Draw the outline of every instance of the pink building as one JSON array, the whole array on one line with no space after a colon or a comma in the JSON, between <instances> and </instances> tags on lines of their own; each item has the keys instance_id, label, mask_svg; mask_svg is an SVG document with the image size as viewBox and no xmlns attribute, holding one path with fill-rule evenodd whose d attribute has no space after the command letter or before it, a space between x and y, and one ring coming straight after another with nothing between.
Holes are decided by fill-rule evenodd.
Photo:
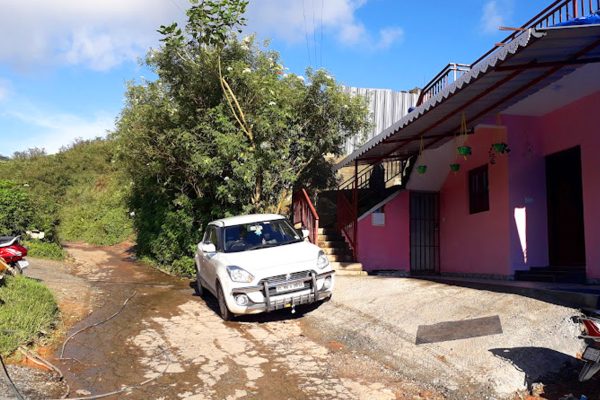
<instances>
[{"instance_id":1,"label":"pink building","mask_svg":"<svg viewBox=\"0 0 600 400\"><path fill-rule=\"evenodd\" d=\"M338 197L337 225L356 258L366 270L397 270L412 274L433 273L495 278L570 281L600 281L600 24L597 4L583 10L571 1L564 1L512 35L471 65L450 64L423 90L418 106L405 117L344 159L338 167L355 167L355 178ZM369 201L356 194L368 192L369 180L364 178L378 164L389 166L391 162L402 163L396 174L403 181L397 189L371 194ZM559 13L559 7L570 7L571 20L566 24L552 26L566 19L565 8ZM470 155L460 155L457 148L470 147ZM572 15L593 15L588 18L572 19Z\"/></svg>"}]
</instances>

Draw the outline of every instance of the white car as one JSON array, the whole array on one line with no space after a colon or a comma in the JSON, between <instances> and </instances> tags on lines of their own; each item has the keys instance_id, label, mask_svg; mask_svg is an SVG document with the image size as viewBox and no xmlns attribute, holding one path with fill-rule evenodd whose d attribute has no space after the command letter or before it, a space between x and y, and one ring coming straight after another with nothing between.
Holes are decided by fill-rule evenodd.
<instances>
[{"instance_id":1,"label":"white car","mask_svg":"<svg viewBox=\"0 0 600 400\"><path fill-rule=\"evenodd\" d=\"M304 235L298 233L284 216L272 214L257 214L221 219L208 224L202 242L198 244L195 259L197 274L196 293L201 295L206 288L218 299L220 315L225 320L231 320L235 315L261 313L295 306L325 300L331 297L334 284L334 271L325 254L319 247L304 240Z\"/></svg>"}]
</instances>

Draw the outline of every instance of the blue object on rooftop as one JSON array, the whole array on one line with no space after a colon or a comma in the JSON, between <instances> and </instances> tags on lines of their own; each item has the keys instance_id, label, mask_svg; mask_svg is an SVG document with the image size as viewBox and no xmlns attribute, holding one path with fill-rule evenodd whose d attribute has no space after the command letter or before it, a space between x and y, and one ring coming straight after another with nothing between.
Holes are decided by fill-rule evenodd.
<instances>
[{"instance_id":1,"label":"blue object on rooftop","mask_svg":"<svg viewBox=\"0 0 600 400\"><path fill-rule=\"evenodd\" d=\"M554 25L555 26L570 26L589 25L600 24L600 11L597 11L596 13L583 17L576 18Z\"/></svg>"}]
</instances>

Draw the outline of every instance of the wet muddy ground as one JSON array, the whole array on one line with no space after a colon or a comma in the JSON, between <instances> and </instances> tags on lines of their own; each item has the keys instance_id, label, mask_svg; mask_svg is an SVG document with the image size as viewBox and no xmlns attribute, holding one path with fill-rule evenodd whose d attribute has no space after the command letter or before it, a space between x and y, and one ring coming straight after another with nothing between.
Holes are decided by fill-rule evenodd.
<instances>
[{"instance_id":1,"label":"wet muddy ground","mask_svg":"<svg viewBox=\"0 0 600 400\"><path fill-rule=\"evenodd\" d=\"M73 244L67 247L73 263L65 271L72 279L64 275L64 268L48 268L45 262L35 262L30 274L43 280L57 293L65 319L65 337L91 325L104 321L122 308L124 302L130 298L125 307L109 321L83 331L68 341L60 361L61 344L57 345L49 359L61 369L70 388L70 397L80 397L117 391L127 387L132 388L107 398L150 399L434 399L445 397L425 384L417 384L404 378L396 371L338 342L318 337L319 319L307 319L315 307L302 308L294 316L288 311L242 318L225 324L216 313L216 300L209 295L202 298L195 296L188 280L177 279L135 262L127 245L101 248L80 244Z\"/></svg>"},{"instance_id":2,"label":"wet muddy ground","mask_svg":"<svg viewBox=\"0 0 600 400\"><path fill-rule=\"evenodd\" d=\"M303 308L293 315L288 311L240 318L225 324L216 313L216 300L210 295L200 298L195 296L188 280L175 278L136 262L128 245L99 248L81 244L68 245L71 262L61 263L33 260L29 274L47 284L57 296L63 317L56 344L44 354L62 370L70 388L69 399L115 392L109 399L411 399L521 399L525 392L514 393L528 385L543 381L544 398L558 400L567 393L586 394L589 399L600 400L600 378L584 385L576 384L577 361L569 355L577 349L576 328L568 322L573 310L513 295L463 289L411 279L379 279L375 277L339 278L333 301L321 305ZM417 327L442 320L463 320L492 314L499 315L504 333L418 346L414 343ZM17 383L25 386L31 382L28 399L59 397L65 388L58 383L48 389L43 379L33 382L24 379ZM492 351L500 348L523 352L523 357L512 360L495 356ZM61 361L62 342L72 334L95 324L68 341ZM552 369L556 371L542 380L531 377ZM565 359L571 366L567 369L559 369Z\"/></svg>"}]
</instances>

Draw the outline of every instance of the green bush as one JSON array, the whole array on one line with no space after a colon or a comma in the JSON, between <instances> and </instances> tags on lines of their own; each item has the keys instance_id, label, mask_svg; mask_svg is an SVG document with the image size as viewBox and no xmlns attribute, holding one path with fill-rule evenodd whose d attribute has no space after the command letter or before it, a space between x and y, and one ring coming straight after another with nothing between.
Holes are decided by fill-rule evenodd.
<instances>
[{"instance_id":1,"label":"green bush","mask_svg":"<svg viewBox=\"0 0 600 400\"><path fill-rule=\"evenodd\" d=\"M182 257L172 262L171 267L169 268L172 273L179 276L191 277L195 277L196 272L194 259L190 257Z\"/></svg>"},{"instance_id":2,"label":"green bush","mask_svg":"<svg viewBox=\"0 0 600 400\"><path fill-rule=\"evenodd\" d=\"M65 201L60 212L60 223L58 231L62 241L82 241L97 245L113 245L129 238L133 233L131 221L126 206L126 197L128 193L128 187L123 183L124 179L117 172L109 175L101 175L87 182L79 184L68 189L65 197Z\"/></svg>"},{"instance_id":3,"label":"green bush","mask_svg":"<svg viewBox=\"0 0 600 400\"><path fill-rule=\"evenodd\" d=\"M28 194L23 187L18 185L13 181L0 180L0 235L17 234L26 230L32 223L34 219L34 212Z\"/></svg>"},{"instance_id":4,"label":"green bush","mask_svg":"<svg viewBox=\"0 0 600 400\"><path fill-rule=\"evenodd\" d=\"M42 258L56 260L65 260L66 253L59 244L53 242L49 242L36 240L31 240L29 241L24 241L24 245L28 250L28 256L36 258Z\"/></svg>"},{"instance_id":5,"label":"green bush","mask_svg":"<svg viewBox=\"0 0 600 400\"><path fill-rule=\"evenodd\" d=\"M48 288L36 281L22 276L15 277L5 277L5 283L0 288L0 354L7 355L13 352L20 346L34 341L49 332L54 326L58 316L58 308L54 297Z\"/></svg>"},{"instance_id":6,"label":"green bush","mask_svg":"<svg viewBox=\"0 0 600 400\"><path fill-rule=\"evenodd\" d=\"M14 182L10 188L5 188L0 181L0 234L4 233L2 228L10 222L12 225L5 227L6 233L21 233L27 228L38 229L46 233L46 240L50 242L71 241L84 241L92 244L111 245L127 239L132 233L126 202L129 190L129 182L119 170L114 161L115 141L108 139L78 140L68 147L60 150L57 154L47 155L34 149L0 164L0 176L11 176ZM30 204L24 211L11 209L16 205L24 206ZM27 195L29 202L16 199L17 195ZM11 217L2 219L4 214ZM13 218L16 214L21 218Z\"/></svg>"}]
</instances>

